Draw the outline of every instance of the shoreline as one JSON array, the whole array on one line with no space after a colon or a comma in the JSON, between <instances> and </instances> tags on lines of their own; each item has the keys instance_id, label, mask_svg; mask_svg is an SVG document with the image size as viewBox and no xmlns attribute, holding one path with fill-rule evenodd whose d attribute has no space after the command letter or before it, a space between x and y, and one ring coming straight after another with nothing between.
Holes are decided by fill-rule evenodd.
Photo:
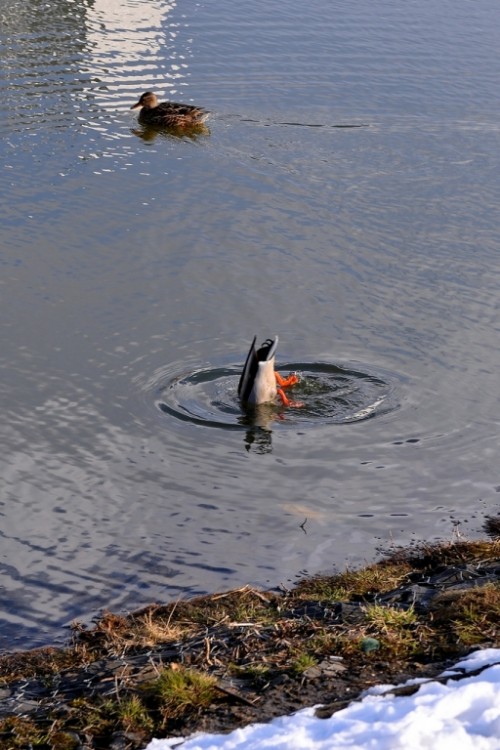
<instances>
[{"instance_id":1,"label":"shoreline","mask_svg":"<svg viewBox=\"0 0 500 750\"><path fill-rule=\"evenodd\" d=\"M196 731L223 732L254 722L262 722L318 704L317 715L324 719L358 698L364 690L376 684L402 682L412 677L433 678L474 649L500 646L500 548L497 519L490 519L491 540L468 541L460 540L399 550L366 567L332 575L312 576L286 591L268 592L247 586L236 590L164 604L153 604L124 616L106 612L90 628L75 622L71 641L66 647L49 647L0 655L0 748L26 748L33 745L61 750L91 749L136 750L145 747L152 737L185 736Z\"/></svg>"}]
</instances>

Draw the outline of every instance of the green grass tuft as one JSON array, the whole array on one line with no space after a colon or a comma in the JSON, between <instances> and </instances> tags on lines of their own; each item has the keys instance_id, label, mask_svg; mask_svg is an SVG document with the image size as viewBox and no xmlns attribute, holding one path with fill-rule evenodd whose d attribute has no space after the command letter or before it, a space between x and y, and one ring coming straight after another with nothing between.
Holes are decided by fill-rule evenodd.
<instances>
[{"instance_id":1,"label":"green grass tuft","mask_svg":"<svg viewBox=\"0 0 500 750\"><path fill-rule=\"evenodd\" d=\"M217 692L217 683L215 678L205 673L183 668L176 665L174 667L165 668L149 686L148 692L156 699L159 709L165 721L178 718L182 715L208 707L215 699Z\"/></svg>"}]
</instances>

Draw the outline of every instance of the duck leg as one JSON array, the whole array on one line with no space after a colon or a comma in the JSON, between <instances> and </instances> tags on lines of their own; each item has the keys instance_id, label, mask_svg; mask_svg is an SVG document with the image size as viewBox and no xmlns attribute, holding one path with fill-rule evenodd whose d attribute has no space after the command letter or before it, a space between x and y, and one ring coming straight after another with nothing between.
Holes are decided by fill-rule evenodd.
<instances>
[{"instance_id":1,"label":"duck leg","mask_svg":"<svg viewBox=\"0 0 500 750\"><path fill-rule=\"evenodd\" d=\"M275 376L278 387L277 390L277 394L280 398L284 406L300 407L304 405L300 402L296 402L292 401L288 398L284 392L284 388L292 386L298 383L300 378L295 374L291 374L286 378L282 377L279 373L275 371Z\"/></svg>"}]
</instances>

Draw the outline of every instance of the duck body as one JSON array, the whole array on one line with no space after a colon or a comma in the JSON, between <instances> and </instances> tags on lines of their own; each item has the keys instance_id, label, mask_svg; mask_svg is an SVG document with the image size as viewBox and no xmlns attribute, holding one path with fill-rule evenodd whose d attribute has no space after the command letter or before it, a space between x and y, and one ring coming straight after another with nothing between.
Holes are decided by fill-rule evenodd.
<instances>
[{"instance_id":1,"label":"duck body","mask_svg":"<svg viewBox=\"0 0 500 750\"><path fill-rule=\"evenodd\" d=\"M277 393L277 387L274 368L275 362L275 354L278 342L277 336L273 339L268 339L256 350L256 336L255 335L249 350L238 386L238 396L244 402L251 404L267 403L276 399Z\"/></svg>"},{"instance_id":2,"label":"duck body","mask_svg":"<svg viewBox=\"0 0 500 750\"><path fill-rule=\"evenodd\" d=\"M193 127L201 124L206 120L209 115L208 111L196 106L172 102L158 102L156 95L152 92L145 92L136 104L132 105L131 109L141 108L138 119L140 123L151 126L172 128Z\"/></svg>"},{"instance_id":3,"label":"duck body","mask_svg":"<svg viewBox=\"0 0 500 750\"><path fill-rule=\"evenodd\" d=\"M249 350L238 386L238 396L243 403L257 405L275 401L278 395L285 406L292 405L284 393L283 388L296 384L299 379L294 373L285 379L275 371L275 355L279 339L277 335L272 339L268 339L257 349L255 335Z\"/></svg>"}]
</instances>

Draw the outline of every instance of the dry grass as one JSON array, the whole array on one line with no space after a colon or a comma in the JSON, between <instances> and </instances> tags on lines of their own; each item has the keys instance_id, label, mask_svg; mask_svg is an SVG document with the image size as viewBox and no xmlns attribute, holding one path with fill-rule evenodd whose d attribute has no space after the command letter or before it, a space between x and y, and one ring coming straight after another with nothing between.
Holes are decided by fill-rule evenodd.
<instances>
[{"instance_id":1,"label":"dry grass","mask_svg":"<svg viewBox=\"0 0 500 750\"><path fill-rule=\"evenodd\" d=\"M397 551L386 558L387 564L398 563L401 559L415 571L433 571L440 566L492 561L500 559L500 539L492 540L456 540L435 544L421 544L410 551L403 549Z\"/></svg>"},{"instance_id":2,"label":"dry grass","mask_svg":"<svg viewBox=\"0 0 500 750\"><path fill-rule=\"evenodd\" d=\"M75 642L75 648L81 648L88 647L100 649L104 648L111 653L118 654L127 652L131 650L151 647L159 643L175 642L196 631L198 627L196 623L186 621L182 623L174 620L176 605L164 606L153 605L133 614L128 617L115 615L105 611L91 632L75 623L73 629L76 635Z\"/></svg>"},{"instance_id":3,"label":"dry grass","mask_svg":"<svg viewBox=\"0 0 500 750\"><path fill-rule=\"evenodd\" d=\"M294 589L282 594L263 592L249 587L163 606L153 605L124 617L106 612L90 630L75 624L73 643L68 649L46 649L0 657L0 679L5 687L34 677L39 689L42 683L55 699L36 718L11 716L0 719L0 748L15 749L42 746L56 750L74 750L80 737L85 748L107 748L118 731L134 738L130 746L144 747L151 736L182 728L191 731L204 712L221 711L221 703L260 701L272 685L303 683L309 679L308 670L330 656L342 656L351 673L379 664L381 669L406 669L435 660L455 658L477 644L500 645L500 586L498 582L462 590L453 588L435 596L429 608L386 606L376 596L431 575L445 566L480 565L500 558L500 540L467 542L461 541L393 553L389 558L360 570L349 570L334 576L317 576L301 583ZM78 695L66 699L64 712L56 707L65 675L80 677L76 681ZM237 695L226 688L230 678L241 686ZM334 603L343 601L338 618ZM100 669L109 671L104 681Z\"/></svg>"},{"instance_id":4,"label":"dry grass","mask_svg":"<svg viewBox=\"0 0 500 750\"><path fill-rule=\"evenodd\" d=\"M153 607L137 618L137 621L132 645L136 647L150 647L160 643L165 643L173 641L177 641L194 631L193 626L185 624L175 623L171 622L175 611L173 608L167 616L160 614L156 614Z\"/></svg>"},{"instance_id":5,"label":"dry grass","mask_svg":"<svg viewBox=\"0 0 500 750\"><path fill-rule=\"evenodd\" d=\"M447 647L469 647L488 642L497 642L500 637L500 585L496 583L490 583L481 587L452 593L438 597L432 609L433 623L435 628L441 635Z\"/></svg>"},{"instance_id":6,"label":"dry grass","mask_svg":"<svg viewBox=\"0 0 500 750\"><path fill-rule=\"evenodd\" d=\"M134 650L186 639L204 631L208 627L216 627L224 624L235 626L243 623L254 622L264 625L272 623L275 619L275 608L276 595L261 592L249 586L240 589L210 596L199 597L169 605L152 605L126 617L105 612L90 631L77 623L72 626L75 634L74 648L96 650L106 649L109 653L122 654Z\"/></svg>"},{"instance_id":7,"label":"dry grass","mask_svg":"<svg viewBox=\"0 0 500 750\"><path fill-rule=\"evenodd\" d=\"M14 680L36 676L48 679L62 670L84 662L83 653L77 654L71 649L40 648L26 652L17 652L0 656L0 684L6 684Z\"/></svg>"},{"instance_id":8,"label":"dry grass","mask_svg":"<svg viewBox=\"0 0 500 750\"><path fill-rule=\"evenodd\" d=\"M378 604L374 604L365 606L365 615L367 623L376 631L380 633L388 633L395 630L405 629L417 623L417 618L413 606L407 609L403 609L392 607L388 607Z\"/></svg>"},{"instance_id":9,"label":"dry grass","mask_svg":"<svg viewBox=\"0 0 500 750\"><path fill-rule=\"evenodd\" d=\"M318 576L300 582L292 593L293 597L300 597L326 601L352 600L354 598L384 593L396 588L406 580L412 568L406 561L402 560L389 564L383 562L371 565L359 570L348 570L333 576Z\"/></svg>"}]
</instances>

